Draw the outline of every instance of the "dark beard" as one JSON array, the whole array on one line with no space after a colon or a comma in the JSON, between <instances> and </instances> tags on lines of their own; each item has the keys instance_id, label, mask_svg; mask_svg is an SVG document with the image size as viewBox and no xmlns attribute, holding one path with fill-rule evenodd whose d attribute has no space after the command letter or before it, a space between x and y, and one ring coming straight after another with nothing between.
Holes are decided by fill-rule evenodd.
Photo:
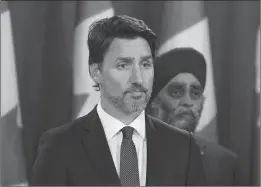
<instances>
[{"instance_id":1,"label":"dark beard","mask_svg":"<svg viewBox=\"0 0 261 187\"><path fill-rule=\"evenodd\" d=\"M194 132L198 123L200 115L200 111L195 111L191 109L184 107L178 107L170 112L169 111L165 117L165 121L169 124L181 129L186 130L190 132Z\"/></svg>"}]
</instances>

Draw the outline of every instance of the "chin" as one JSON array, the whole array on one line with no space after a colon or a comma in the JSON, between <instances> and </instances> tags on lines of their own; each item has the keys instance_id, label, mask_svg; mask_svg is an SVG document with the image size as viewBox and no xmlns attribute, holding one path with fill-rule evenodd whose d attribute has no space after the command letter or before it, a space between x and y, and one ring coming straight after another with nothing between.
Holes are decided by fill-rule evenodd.
<instances>
[{"instance_id":1,"label":"chin","mask_svg":"<svg viewBox=\"0 0 261 187\"><path fill-rule=\"evenodd\" d=\"M125 105L125 109L130 113L135 113L143 111L146 107L146 103L139 104L135 104L131 103L133 104L127 104Z\"/></svg>"},{"instance_id":2,"label":"chin","mask_svg":"<svg viewBox=\"0 0 261 187\"><path fill-rule=\"evenodd\" d=\"M130 108L140 108L145 109L148 102L149 101L145 98L147 97L143 97L142 99L137 100L130 98L128 98L124 99L124 105L129 107Z\"/></svg>"}]
</instances>

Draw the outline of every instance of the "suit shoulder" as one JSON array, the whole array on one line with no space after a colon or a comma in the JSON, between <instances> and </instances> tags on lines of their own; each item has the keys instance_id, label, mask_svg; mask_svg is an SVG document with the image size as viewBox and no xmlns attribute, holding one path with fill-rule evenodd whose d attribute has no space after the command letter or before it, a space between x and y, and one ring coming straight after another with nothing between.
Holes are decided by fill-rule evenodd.
<instances>
[{"instance_id":1,"label":"suit shoulder","mask_svg":"<svg viewBox=\"0 0 261 187\"><path fill-rule=\"evenodd\" d=\"M201 139L200 142L207 147L207 149L214 153L223 157L229 158L231 159L235 159L233 160L237 159L237 155L232 151L225 147L215 142L208 141L204 140ZM197 140L200 138L196 138Z\"/></svg>"},{"instance_id":2,"label":"suit shoulder","mask_svg":"<svg viewBox=\"0 0 261 187\"><path fill-rule=\"evenodd\" d=\"M48 139L48 142L57 142L55 143L66 141L71 141L73 137L74 138L78 136L75 135L77 135L83 123L83 120L85 120L86 116L79 118L66 124L62 125L58 127L52 128L44 132L42 136L41 137L41 141L45 140L46 142Z\"/></svg>"},{"instance_id":3,"label":"suit shoulder","mask_svg":"<svg viewBox=\"0 0 261 187\"><path fill-rule=\"evenodd\" d=\"M237 159L237 155L233 152L227 148L217 143L216 144L216 149L223 153L223 154L228 156L229 157L234 158L232 159Z\"/></svg>"}]
</instances>

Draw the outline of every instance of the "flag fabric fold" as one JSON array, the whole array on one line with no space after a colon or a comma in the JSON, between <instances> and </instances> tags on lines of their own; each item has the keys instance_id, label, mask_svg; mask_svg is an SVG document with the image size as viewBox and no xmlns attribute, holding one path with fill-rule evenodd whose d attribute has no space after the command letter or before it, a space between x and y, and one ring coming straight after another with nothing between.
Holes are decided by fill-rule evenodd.
<instances>
[{"instance_id":1,"label":"flag fabric fold","mask_svg":"<svg viewBox=\"0 0 261 187\"><path fill-rule=\"evenodd\" d=\"M1 2L0 6L1 8L1 107L0 130L0 147L1 145L0 154L0 162L1 172L0 179L1 185L15 185L19 184L26 183L25 165L24 160L22 138L22 125L20 117L19 99L16 69L13 42L12 26L11 22L10 13L6 2Z\"/></svg>"}]
</instances>

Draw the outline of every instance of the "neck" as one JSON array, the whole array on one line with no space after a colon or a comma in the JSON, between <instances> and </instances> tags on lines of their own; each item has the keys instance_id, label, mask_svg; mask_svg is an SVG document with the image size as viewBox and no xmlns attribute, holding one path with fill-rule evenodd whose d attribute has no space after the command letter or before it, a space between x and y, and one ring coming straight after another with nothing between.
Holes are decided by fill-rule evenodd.
<instances>
[{"instance_id":1,"label":"neck","mask_svg":"<svg viewBox=\"0 0 261 187\"><path fill-rule=\"evenodd\" d=\"M123 123L127 125L131 123L133 121L140 115L141 111L132 113L131 114L127 114L125 113L121 110L117 108L111 103L108 101L104 99L101 99L101 106L104 111L110 115L117 119Z\"/></svg>"}]
</instances>

